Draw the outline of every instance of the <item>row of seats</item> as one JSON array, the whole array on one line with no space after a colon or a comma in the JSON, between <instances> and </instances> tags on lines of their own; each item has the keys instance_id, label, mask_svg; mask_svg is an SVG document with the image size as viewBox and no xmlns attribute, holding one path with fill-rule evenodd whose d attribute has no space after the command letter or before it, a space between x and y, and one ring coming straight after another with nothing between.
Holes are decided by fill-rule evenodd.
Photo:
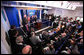
<instances>
[{"instance_id":1,"label":"row of seats","mask_svg":"<svg viewBox=\"0 0 84 55\"><path fill-rule=\"evenodd\" d=\"M51 32L48 32L48 31L44 32L44 34L42 34L42 32L40 34L42 34L42 37L39 35L39 37L36 37L36 34L34 28L33 30L30 29L30 31L27 31L26 28L23 29L23 33L26 34L25 36L23 35L23 38L24 40L21 40L21 41L24 41L27 44L23 46L30 45L32 49L32 54L35 54L35 53L38 54L38 53L46 54L42 51L46 47L48 46L50 49L52 45L49 44L53 44L51 43L52 41L51 40L54 40L56 42L57 40L56 41L54 40L55 37L58 38L58 35L60 39L63 39L63 42L61 41L61 45L58 48L55 48L55 53L54 54L57 54L60 50L62 47L64 45L67 39L70 37L69 35L71 35L73 32L75 32L75 29L73 28L73 26L68 26L67 28L64 24L65 27L63 27L63 28L60 26L60 28L57 25L58 29L57 28L51 28ZM35 46L32 42L30 38L34 35L35 38L40 39L42 41L37 43ZM17 37L20 37L20 36L17 36L18 32L16 32L15 34L12 34L10 31L9 34L11 33L11 36L10 37L13 37L13 35L16 36L15 40ZM53 35L49 35L50 33L53 33L53 31L56 31ZM67 34L68 36L65 35L65 33ZM68 27L71 27L71 29L69 28ZM71 23L71 25L74 25ZM68 32L65 32L65 31L68 31ZM72 33L70 34L71 31ZM13 28L14 30L15 28ZM56 30L58 30L58 32ZM63 35L61 35L63 33ZM56 29L56 30L53 29ZM56 46L56 45L53 45ZM54 49L53 47L52 48ZM66 30L66 29L68 29ZM43 37L45 37L43 38ZM22 51L20 50L20 51ZM78 25L78 24L77 24ZM71 30L72 29L72 30ZM22 31L22 30L21 30ZM73 30L74 30L74 31ZM25 32L25 33L24 33ZM60 35L61 35L61 36ZM66 37L65 37L66 36ZM63 38L62 38L63 37ZM64 37L65 37L65 38ZM64 38L64 39L63 38ZM23 52L24 52L24 51Z\"/></svg>"}]
</instances>

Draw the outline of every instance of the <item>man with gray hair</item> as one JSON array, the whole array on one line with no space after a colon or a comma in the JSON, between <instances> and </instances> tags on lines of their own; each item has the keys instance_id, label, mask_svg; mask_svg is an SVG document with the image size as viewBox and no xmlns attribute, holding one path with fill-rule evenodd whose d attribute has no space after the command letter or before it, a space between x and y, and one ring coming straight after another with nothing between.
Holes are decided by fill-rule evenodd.
<instances>
[{"instance_id":1,"label":"man with gray hair","mask_svg":"<svg viewBox=\"0 0 84 55\"><path fill-rule=\"evenodd\" d=\"M31 42L35 45L39 42L41 42L41 41L39 37L40 36L36 36L34 31L33 33L32 31L31 35L33 35L29 38Z\"/></svg>"}]
</instances>

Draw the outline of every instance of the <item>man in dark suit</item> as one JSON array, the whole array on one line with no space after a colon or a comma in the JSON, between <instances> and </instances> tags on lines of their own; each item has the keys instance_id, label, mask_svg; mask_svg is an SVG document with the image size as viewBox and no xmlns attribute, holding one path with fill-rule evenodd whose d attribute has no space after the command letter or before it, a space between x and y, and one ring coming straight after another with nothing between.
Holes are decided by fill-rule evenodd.
<instances>
[{"instance_id":1,"label":"man in dark suit","mask_svg":"<svg viewBox=\"0 0 84 55\"><path fill-rule=\"evenodd\" d=\"M53 28L57 28L58 24L57 20L56 22L55 20L52 24Z\"/></svg>"},{"instance_id":2,"label":"man in dark suit","mask_svg":"<svg viewBox=\"0 0 84 55\"><path fill-rule=\"evenodd\" d=\"M10 38L11 46L12 53L14 54L18 53L18 51L16 43L16 38L18 35L18 31L17 30L13 30L12 35Z\"/></svg>"},{"instance_id":3,"label":"man in dark suit","mask_svg":"<svg viewBox=\"0 0 84 55\"><path fill-rule=\"evenodd\" d=\"M23 23L22 21L23 26L23 30L26 32L27 32L26 24L28 24L27 16L25 15L24 14Z\"/></svg>"},{"instance_id":4,"label":"man in dark suit","mask_svg":"<svg viewBox=\"0 0 84 55\"><path fill-rule=\"evenodd\" d=\"M27 17L28 16L24 15L22 24L24 25L22 26L25 26L27 22Z\"/></svg>"},{"instance_id":5,"label":"man in dark suit","mask_svg":"<svg viewBox=\"0 0 84 55\"><path fill-rule=\"evenodd\" d=\"M16 28L16 26L15 25L11 25L9 32L8 30L9 36L10 38L13 34L13 32Z\"/></svg>"}]
</instances>

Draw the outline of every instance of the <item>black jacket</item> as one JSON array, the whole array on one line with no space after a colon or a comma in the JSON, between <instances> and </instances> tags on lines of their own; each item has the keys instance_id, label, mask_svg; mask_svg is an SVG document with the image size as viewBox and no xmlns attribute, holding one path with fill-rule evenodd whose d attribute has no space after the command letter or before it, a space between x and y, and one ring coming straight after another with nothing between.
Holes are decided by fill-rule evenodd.
<instances>
[{"instance_id":1,"label":"black jacket","mask_svg":"<svg viewBox=\"0 0 84 55\"><path fill-rule=\"evenodd\" d=\"M58 25L59 24L54 22L53 24L53 28L56 28Z\"/></svg>"}]
</instances>

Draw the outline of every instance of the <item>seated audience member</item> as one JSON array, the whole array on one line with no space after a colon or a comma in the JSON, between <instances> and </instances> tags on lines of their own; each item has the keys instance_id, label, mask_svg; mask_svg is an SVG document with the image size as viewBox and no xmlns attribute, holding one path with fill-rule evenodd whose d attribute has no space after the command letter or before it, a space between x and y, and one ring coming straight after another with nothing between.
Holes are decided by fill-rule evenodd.
<instances>
[{"instance_id":1,"label":"seated audience member","mask_svg":"<svg viewBox=\"0 0 84 55\"><path fill-rule=\"evenodd\" d=\"M23 41L23 37L22 36L18 36L16 39L17 48L18 52L18 54L21 53L22 48L27 44L22 43L25 41Z\"/></svg>"},{"instance_id":2,"label":"seated audience member","mask_svg":"<svg viewBox=\"0 0 84 55\"><path fill-rule=\"evenodd\" d=\"M71 32L72 28L71 30L72 27L70 26L68 29L69 32Z\"/></svg>"},{"instance_id":3,"label":"seated audience member","mask_svg":"<svg viewBox=\"0 0 84 55\"><path fill-rule=\"evenodd\" d=\"M50 50L50 54L54 54L55 53L55 49L53 45L52 44L49 46Z\"/></svg>"},{"instance_id":4,"label":"seated audience member","mask_svg":"<svg viewBox=\"0 0 84 55\"><path fill-rule=\"evenodd\" d=\"M17 28L16 27L15 25L11 25L11 27L9 31L8 30L9 36L10 37L14 36L13 35L13 31Z\"/></svg>"},{"instance_id":5,"label":"seated audience member","mask_svg":"<svg viewBox=\"0 0 84 55\"><path fill-rule=\"evenodd\" d=\"M50 36L54 34L54 32L49 30L48 32Z\"/></svg>"},{"instance_id":6,"label":"seated audience member","mask_svg":"<svg viewBox=\"0 0 84 55\"><path fill-rule=\"evenodd\" d=\"M81 38L79 43L77 44L83 44L83 38Z\"/></svg>"},{"instance_id":7,"label":"seated audience member","mask_svg":"<svg viewBox=\"0 0 84 55\"><path fill-rule=\"evenodd\" d=\"M43 39L46 43L50 42L50 40L49 33L47 31L43 31L42 33L42 37Z\"/></svg>"},{"instance_id":8,"label":"seated audience member","mask_svg":"<svg viewBox=\"0 0 84 55\"><path fill-rule=\"evenodd\" d=\"M63 24L62 28L65 29L66 29L66 22L63 22Z\"/></svg>"},{"instance_id":9,"label":"seated audience member","mask_svg":"<svg viewBox=\"0 0 84 55\"><path fill-rule=\"evenodd\" d=\"M78 52L78 47L75 41L76 40L70 40L71 42L70 41L71 45L72 46L70 46L72 54L80 54L79 50Z\"/></svg>"},{"instance_id":10,"label":"seated audience member","mask_svg":"<svg viewBox=\"0 0 84 55\"><path fill-rule=\"evenodd\" d=\"M66 30L65 28L65 33L69 33L67 28Z\"/></svg>"},{"instance_id":11,"label":"seated audience member","mask_svg":"<svg viewBox=\"0 0 84 55\"><path fill-rule=\"evenodd\" d=\"M16 39L16 41L18 53L21 53L22 51L22 49L26 48L24 47L28 45L24 42L24 41L22 36L18 36ZM26 53L25 52L25 54L26 54Z\"/></svg>"},{"instance_id":12,"label":"seated audience member","mask_svg":"<svg viewBox=\"0 0 84 55\"><path fill-rule=\"evenodd\" d=\"M44 55L45 54L48 54L49 48L50 47L45 47L43 50Z\"/></svg>"},{"instance_id":13,"label":"seated audience member","mask_svg":"<svg viewBox=\"0 0 84 55\"><path fill-rule=\"evenodd\" d=\"M23 37L22 36L18 36L16 39L17 46L18 45L23 45L24 43Z\"/></svg>"},{"instance_id":14,"label":"seated audience member","mask_svg":"<svg viewBox=\"0 0 84 55\"><path fill-rule=\"evenodd\" d=\"M76 29L76 25L74 21L72 24L72 29L75 30Z\"/></svg>"},{"instance_id":15,"label":"seated audience member","mask_svg":"<svg viewBox=\"0 0 84 55\"><path fill-rule=\"evenodd\" d=\"M78 23L78 24L77 28L80 32L82 27L81 23Z\"/></svg>"},{"instance_id":16,"label":"seated audience member","mask_svg":"<svg viewBox=\"0 0 84 55\"><path fill-rule=\"evenodd\" d=\"M78 29L74 32L76 36L78 33Z\"/></svg>"},{"instance_id":17,"label":"seated audience member","mask_svg":"<svg viewBox=\"0 0 84 55\"><path fill-rule=\"evenodd\" d=\"M53 41L55 41L53 45L54 45L55 49L57 49L61 44L61 40L60 42L59 37L55 37L55 40Z\"/></svg>"},{"instance_id":18,"label":"seated audience member","mask_svg":"<svg viewBox=\"0 0 84 55\"><path fill-rule=\"evenodd\" d=\"M65 27L65 26L62 22L60 29L61 27L62 33L64 31Z\"/></svg>"},{"instance_id":19,"label":"seated audience member","mask_svg":"<svg viewBox=\"0 0 84 55\"><path fill-rule=\"evenodd\" d=\"M83 47L83 39L81 39L79 43L78 41L78 49L80 52L80 54L83 54L83 50L84 52Z\"/></svg>"},{"instance_id":20,"label":"seated audience member","mask_svg":"<svg viewBox=\"0 0 84 55\"><path fill-rule=\"evenodd\" d=\"M61 54L69 54L69 52L65 50L63 50L62 49Z\"/></svg>"},{"instance_id":21,"label":"seated audience member","mask_svg":"<svg viewBox=\"0 0 84 55\"><path fill-rule=\"evenodd\" d=\"M32 54L32 47L30 45L26 45L22 50L22 54Z\"/></svg>"},{"instance_id":22,"label":"seated audience member","mask_svg":"<svg viewBox=\"0 0 84 55\"><path fill-rule=\"evenodd\" d=\"M64 30L64 33L61 34L64 36L66 36L66 32Z\"/></svg>"},{"instance_id":23,"label":"seated audience member","mask_svg":"<svg viewBox=\"0 0 84 55\"><path fill-rule=\"evenodd\" d=\"M48 38L48 32L44 31L42 31L42 35L43 39L47 40Z\"/></svg>"},{"instance_id":24,"label":"seated audience member","mask_svg":"<svg viewBox=\"0 0 84 55\"><path fill-rule=\"evenodd\" d=\"M67 28L70 24L70 20L68 20L68 22L66 24Z\"/></svg>"},{"instance_id":25,"label":"seated audience member","mask_svg":"<svg viewBox=\"0 0 84 55\"><path fill-rule=\"evenodd\" d=\"M50 44L54 44L55 41L54 40L50 40Z\"/></svg>"},{"instance_id":26,"label":"seated audience member","mask_svg":"<svg viewBox=\"0 0 84 55\"><path fill-rule=\"evenodd\" d=\"M82 31L77 35L81 35L80 36L78 39L84 38L83 37L83 31Z\"/></svg>"},{"instance_id":27,"label":"seated audience member","mask_svg":"<svg viewBox=\"0 0 84 55\"><path fill-rule=\"evenodd\" d=\"M71 55L71 51L67 46L66 49L69 55L70 53Z\"/></svg>"},{"instance_id":28,"label":"seated audience member","mask_svg":"<svg viewBox=\"0 0 84 55\"><path fill-rule=\"evenodd\" d=\"M64 32L65 33L61 33L61 37L62 43L66 38L66 33Z\"/></svg>"},{"instance_id":29,"label":"seated audience member","mask_svg":"<svg viewBox=\"0 0 84 55\"><path fill-rule=\"evenodd\" d=\"M52 24L53 28L57 28L58 24L57 20L56 22L55 20Z\"/></svg>"},{"instance_id":30,"label":"seated audience member","mask_svg":"<svg viewBox=\"0 0 84 55\"><path fill-rule=\"evenodd\" d=\"M32 36L29 38L31 42L35 45L40 42L42 41L40 39L38 35L37 37L33 31L31 34Z\"/></svg>"},{"instance_id":31,"label":"seated audience member","mask_svg":"<svg viewBox=\"0 0 84 55\"><path fill-rule=\"evenodd\" d=\"M54 54L55 53L55 49L53 45L49 45L49 46L44 48L43 50L44 54Z\"/></svg>"}]
</instances>

